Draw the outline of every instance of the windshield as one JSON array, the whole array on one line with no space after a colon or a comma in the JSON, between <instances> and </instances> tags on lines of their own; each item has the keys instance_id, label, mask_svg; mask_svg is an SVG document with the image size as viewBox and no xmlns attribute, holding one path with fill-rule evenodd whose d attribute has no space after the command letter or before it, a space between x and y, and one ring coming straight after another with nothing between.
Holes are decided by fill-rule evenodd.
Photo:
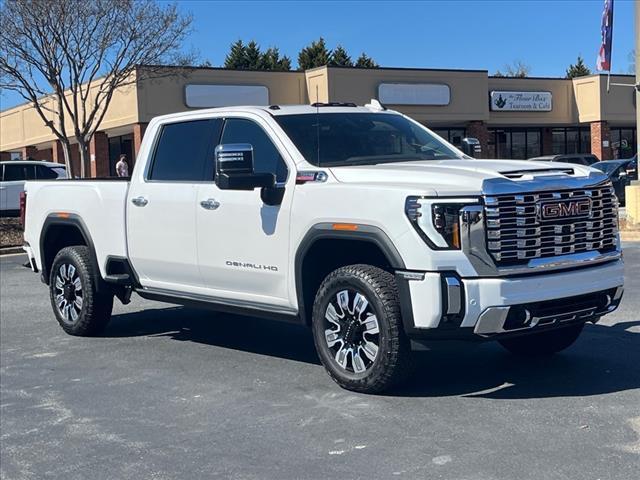
<instances>
[{"instance_id":1,"label":"windshield","mask_svg":"<svg viewBox=\"0 0 640 480\"><path fill-rule=\"evenodd\" d=\"M421 160L462 159L461 154L448 145L439 137L420 126L397 114L366 113L322 113L318 115L306 114L276 116L277 121L290 138L307 161L318 166L368 165L372 164ZM318 138L320 145L318 149Z\"/></svg>"}]
</instances>

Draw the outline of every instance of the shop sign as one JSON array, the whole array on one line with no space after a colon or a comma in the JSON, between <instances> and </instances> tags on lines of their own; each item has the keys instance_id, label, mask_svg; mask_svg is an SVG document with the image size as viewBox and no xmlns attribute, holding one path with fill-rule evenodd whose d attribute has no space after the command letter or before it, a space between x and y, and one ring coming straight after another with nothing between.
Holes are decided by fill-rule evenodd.
<instances>
[{"instance_id":1,"label":"shop sign","mask_svg":"<svg viewBox=\"0 0 640 480\"><path fill-rule=\"evenodd\" d=\"M539 112L547 112L552 110L552 93L541 91L490 91L490 107L491 111L516 111Z\"/></svg>"},{"instance_id":2,"label":"shop sign","mask_svg":"<svg viewBox=\"0 0 640 480\"><path fill-rule=\"evenodd\" d=\"M267 87L258 85L216 85L190 84L185 86L185 104L189 107L200 108L230 106L247 105L269 105L269 92Z\"/></svg>"},{"instance_id":3,"label":"shop sign","mask_svg":"<svg viewBox=\"0 0 640 480\"><path fill-rule=\"evenodd\" d=\"M448 85L442 84L413 84L391 83L381 83L378 88L378 100L384 104L395 105L402 105L445 106L450 103L450 89Z\"/></svg>"}]
</instances>

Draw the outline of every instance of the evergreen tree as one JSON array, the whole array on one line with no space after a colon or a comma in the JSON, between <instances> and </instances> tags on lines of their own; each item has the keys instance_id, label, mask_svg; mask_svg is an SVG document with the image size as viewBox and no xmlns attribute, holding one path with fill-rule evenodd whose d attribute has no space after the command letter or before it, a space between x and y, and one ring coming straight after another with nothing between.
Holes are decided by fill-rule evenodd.
<instances>
[{"instance_id":1,"label":"evergreen tree","mask_svg":"<svg viewBox=\"0 0 640 480\"><path fill-rule=\"evenodd\" d=\"M351 67L354 65L352 60L345 49L339 44L333 51L329 60L329 65L334 66Z\"/></svg>"},{"instance_id":2,"label":"evergreen tree","mask_svg":"<svg viewBox=\"0 0 640 480\"><path fill-rule=\"evenodd\" d=\"M323 66L328 64L332 53L326 48L325 40L321 37L318 41L314 41L308 46L304 48L299 52L298 59L298 65L300 69L304 70Z\"/></svg>"},{"instance_id":3,"label":"evergreen tree","mask_svg":"<svg viewBox=\"0 0 640 480\"><path fill-rule=\"evenodd\" d=\"M287 71L291 70L291 59L285 55L280 59L279 50L277 47L271 47L265 51L265 52L262 56L261 69L265 70L280 71Z\"/></svg>"},{"instance_id":4,"label":"evergreen tree","mask_svg":"<svg viewBox=\"0 0 640 480\"><path fill-rule=\"evenodd\" d=\"M234 69L248 69L248 64L246 52L247 47L243 43L241 39L230 45L230 50L225 59L224 66L225 68Z\"/></svg>"},{"instance_id":5,"label":"evergreen tree","mask_svg":"<svg viewBox=\"0 0 640 480\"><path fill-rule=\"evenodd\" d=\"M375 68L379 67L379 66L372 58L368 56L363 52L358 58L355 64L356 67L367 68Z\"/></svg>"},{"instance_id":6,"label":"evergreen tree","mask_svg":"<svg viewBox=\"0 0 640 480\"><path fill-rule=\"evenodd\" d=\"M263 55L258 44L252 39L247 45L245 49L246 66L245 68L253 70L258 70L262 68Z\"/></svg>"},{"instance_id":7,"label":"evergreen tree","mask_svg":"<svg viewBox=\"0 0 640 480\"><path fill-rule=\"evenodd\" d=\"M586 76L591 74L590 70L584 63L584 59L579 55L575 64L570 64L566 72L566 78L570 79L578 77Z\"/></svg>"}]
</instances>

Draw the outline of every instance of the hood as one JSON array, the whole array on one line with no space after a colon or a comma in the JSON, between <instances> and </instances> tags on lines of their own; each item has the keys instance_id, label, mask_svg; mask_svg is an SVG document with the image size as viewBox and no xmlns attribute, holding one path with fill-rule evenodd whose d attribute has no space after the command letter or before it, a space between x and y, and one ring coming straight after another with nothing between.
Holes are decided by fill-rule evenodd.
<instances>
[{"instance_id":1,"label":"hood","mask_svg":"<svg viewBox=\"0 0 640 480\"><path fill-rule=\"evenodd\" d=\"M568 188L562 185L562 180L582 178L593 184L607 179L602 173L585 166L555 162L541 162L514 160L492 160L460 159L458 160L423 161L405 162L360 166L331 167L331 171L338 181L346 183L376 184L388 186L419 188L435 195L477 195L488 192L487 183L499 183L504 191L531 191L541 188L532 188L531 181L538 183L548 179L550 188Z\"/></svg>"}]
</instances>

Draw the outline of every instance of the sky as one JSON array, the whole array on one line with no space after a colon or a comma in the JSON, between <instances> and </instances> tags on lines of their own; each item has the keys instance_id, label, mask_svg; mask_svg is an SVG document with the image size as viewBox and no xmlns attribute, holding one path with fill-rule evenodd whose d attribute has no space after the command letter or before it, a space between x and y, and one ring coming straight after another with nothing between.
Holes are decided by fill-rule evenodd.
<instances>
[{"instance_id":1,"label":"sky","mask_svg":"<svg viewBox=\"0 0 640 480\"><path fill-rule=\"evenodd\" d=\"M578 55L583 56L588 67L595 71L595 64L600 42L600 26L603 0L531 1L526 0L498 1L374 1L330 2L306 1L216 2L204 0L179 0L179 10L193 15L193 30L185 43L184 50L193 50L214 66L222 66L230 44L239 39L245 41L256 40L263 49L276 46L296 63L299 50L322 35L331 49L340 43L354 58L364 51L383 67L455 68L487 70L492 74L518 59L531 67L530 76L563 77L569 64L575 62ZM612 72L627 73L631 62L628 57L634 46L634 0L615 0ZM22 98L7 92L0 98L2 110L22 102Z\"/></svg>"}]
</instances>

